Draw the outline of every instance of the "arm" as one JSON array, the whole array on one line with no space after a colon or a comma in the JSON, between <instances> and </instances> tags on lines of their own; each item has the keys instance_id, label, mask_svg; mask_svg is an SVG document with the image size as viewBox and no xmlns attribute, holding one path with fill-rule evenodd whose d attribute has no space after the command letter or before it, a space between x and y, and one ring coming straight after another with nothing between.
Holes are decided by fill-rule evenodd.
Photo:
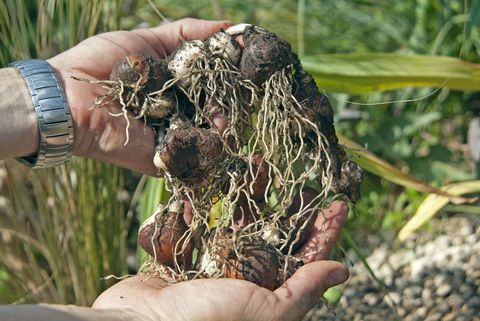
<instances>
[{"instance_id":1,"label":"arm","mask_svg":"<svg viewBox=\"0 0 480 321\"><path fill-rule=\"evenodd\" d=\"M39 138L36 118L31 97L26 86L25 82L19 72L13 68L5 68L0 70L0 160L15 157L33 154L37 151Z\"/></svg>"},{"instance_id":2,"label":"arm","mask_svg":"<svg viewBox=\"0 0 480 321\"><path fill-rule=\"evenodd\" d=\"M90 79L108 79L111 71L117 62L129 53L148 54L157 58L164 58L174 50L182 41L194 39L205 39L211 34L229 26L226 21L211 21L192 19L183 19L178 21L152 28L129 31L118 31L100 34L87 39L70 49L48 60L63 85L72 116L74 131L73 155L88 157L107 162L143 173L156 176L158 172L153 163L154 147L154 137L153 130L145 125L142 120L131 121L129 145L124 146L126 121L121 117L112 117L109 112L118 113L121 109L118 103L109 105L104 108L91 109L94 99L105 91L100 86L78 81L71 78L73 76ZM14 68L0 69L0 151L0 160L8 158L35 154L38 149L38 130L32 101L25 82Z\"/></svg>"},{"instance_id":3,"label":"arm","mask_svg":"<svg viewBox=\"0 0 480 321\"><path fill-rule=\"evenodd\" d=\"M85 307L81 307L68 305L51 305L42 304L38 305L18 305L4 306L0 307L0 319L4 321L16 321L20 320L27 321L62 321L66 320L73 321L96 321L100 320L105 321L122 321L145 320L149 320L144 316L143 316L137 311L133 311L126 309L122 310L114 309L93 309Z\"/></svg>"}]
</instances>

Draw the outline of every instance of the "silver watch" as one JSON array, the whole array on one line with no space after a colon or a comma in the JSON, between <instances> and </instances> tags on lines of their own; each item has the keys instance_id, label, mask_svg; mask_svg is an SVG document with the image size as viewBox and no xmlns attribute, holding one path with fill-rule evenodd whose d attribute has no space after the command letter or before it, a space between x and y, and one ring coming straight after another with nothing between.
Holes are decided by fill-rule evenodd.
<instances>
[{"instance_id":1,"label":"silver watch","mask_svg":"<svg viewBox=\"0 0 480 321\"><path fill-rule=\"evenodd\" d=\"M71 116L65 93L52 67L45 60L30 59L32 60L17 60L10 65L18 69L26 82L31 95L37 119L40 139L39 150L36 155L28 156L19 158L20 161L34 168L45 168L63 164L71 158L71 153L73 145L73 125Z\"/></svg>"}]
</instances>

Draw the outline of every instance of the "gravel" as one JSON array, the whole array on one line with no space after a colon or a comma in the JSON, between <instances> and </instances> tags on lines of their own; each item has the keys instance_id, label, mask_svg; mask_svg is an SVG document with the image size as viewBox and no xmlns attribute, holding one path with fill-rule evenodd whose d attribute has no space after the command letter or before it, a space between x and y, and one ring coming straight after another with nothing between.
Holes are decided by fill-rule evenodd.
<instances>
[{"instance_id":1,"label":"gravel","mask_svg":"<svg viewBox=\"0 0 480 321\"><path fill-rule=\"evenodd\" d=\"M343 296L336 305L327 306L323 301L308 313L304 320L320 321L335 320L384 321L388 320L425 321L447 321L451 320L480 321L480 222L477 217L455 216L451 218L432 220L433 230L442 232L437 234L424 232L412 237L395 250L390 250L387 243L377 239L371 243L376 245L367 260L378 278L386 285L385 289L371 278L366 268L353 253L347 253L348 261L353 263L350 280L340 287Z\"/></svg>"}]
</instances>

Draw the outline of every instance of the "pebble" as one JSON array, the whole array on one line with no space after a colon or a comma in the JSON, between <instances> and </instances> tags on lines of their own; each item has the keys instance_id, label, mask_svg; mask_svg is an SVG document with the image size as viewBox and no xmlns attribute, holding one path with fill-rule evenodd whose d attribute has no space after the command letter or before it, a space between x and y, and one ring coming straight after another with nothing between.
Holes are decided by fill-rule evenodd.
<instances>
[{"instance_id":1,"label":"pebble","mask_svg":"<svg viewBox=\"0 0 480 321\"><path fill-rule=\"evenodd\" d=\"M320 321L331 320L348 321L352 320L373 321L398 320L413 321L480 321L480 220L474 220L467 217L455 216L444 219L433 220L433 227L438 226L437 230L446 232L440 235L429 235L425 232L410 237L406 243L402 244L402 248L391 253L390 246L380 239L376 240L372 237L369 241L374 240L373 245L377 247L367 259L374 271L388 286L388 290L383 290L369 275L367 270L354 255L348 255L349 260L354 257L350 280L343 286L344 292L338 305L327 308L322 304L308 313L304 320Z\"/></svg>"},{"instance_id":2,"label":"pebble","mask_svg":"<svg viewBox=\"0 0 480 321\"><path fill-rule=\"evenodd\" d=\"M457 310L461 308L465 302L465 300L461 295L457 294L453 294L449 296L446 301L452 310Z\"/></svg>"},{"instance_id":3,"label":"pebble","mask_svg":"<svg viewBox=\"0 0 480 321\"><path fill-rule=\"evenodd\" d=\"M401 297L399 293L395 292L390 292L385 296L384 301L386 304L392 307L394 307L400 304L401 300Z\"/></svg>"},{"instance_id":4,"label":"pebble","mask_svg":"<svg viewBox=\"0 0 480 321\"><path fill-rule=\"evenodd\" d=\"M373 306L377 304L379 300L378 295L373 293L369 293L364 296L365 303L366 302L369 306Z\"/></svg>"},{"instance_id":5,"label":"pebble","mask_svg":"<svg viewBox=\"0 0 480 321\"><path fill-rule=\"evenodd\" d=\"M431 314L424 320L427 321L440 321L443 315L439 313L433 313L435 314Z\"/></svg>"},{"instance_id":6,"label":"pebble","mask_svg":"<svg viewBox=\"0 0 480 321\"><path fill-rule=\"evenodd\" d=\"M449 284L446 283L439 286L436 291L436 295L440 297L446 297L451 292L452 288L450 284Z\"/></svg>"},{"instance_id":7,"label":"pebble","mask_svg":"<svg viewBox=\"0 0 480 321\"><path fill-rule=\"evenodd\" d=\"M423 306L421 307L420 307L414 312L415 314L416 315L422 318L425 318L427 315L428 311L427 307Z\"/></svg>"}]
</instances>

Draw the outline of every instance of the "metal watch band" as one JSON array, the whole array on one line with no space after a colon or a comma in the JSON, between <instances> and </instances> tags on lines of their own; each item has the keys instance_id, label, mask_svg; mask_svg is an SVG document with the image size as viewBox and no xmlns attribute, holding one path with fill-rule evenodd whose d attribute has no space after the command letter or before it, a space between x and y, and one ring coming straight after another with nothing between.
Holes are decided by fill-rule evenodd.
<instances>
[{"instance_id":1,"label":"metal watch band","mask_svg":"<svg viewBox=\"0 0 480 321\"><path fill-rule=\"evenodd\" d=\"M30 59L32 60L19 60L11 63L11 66L17 68L27 83L28 89L31 95L38 123L40 141L38 154L19 158L20 161L34 168L44 168L51 167L63 164L71 158L71 154L73 143L73 125L70 111L62 85L58 80L52 67L45 60Z\"/></svg>"}]
</instances>

